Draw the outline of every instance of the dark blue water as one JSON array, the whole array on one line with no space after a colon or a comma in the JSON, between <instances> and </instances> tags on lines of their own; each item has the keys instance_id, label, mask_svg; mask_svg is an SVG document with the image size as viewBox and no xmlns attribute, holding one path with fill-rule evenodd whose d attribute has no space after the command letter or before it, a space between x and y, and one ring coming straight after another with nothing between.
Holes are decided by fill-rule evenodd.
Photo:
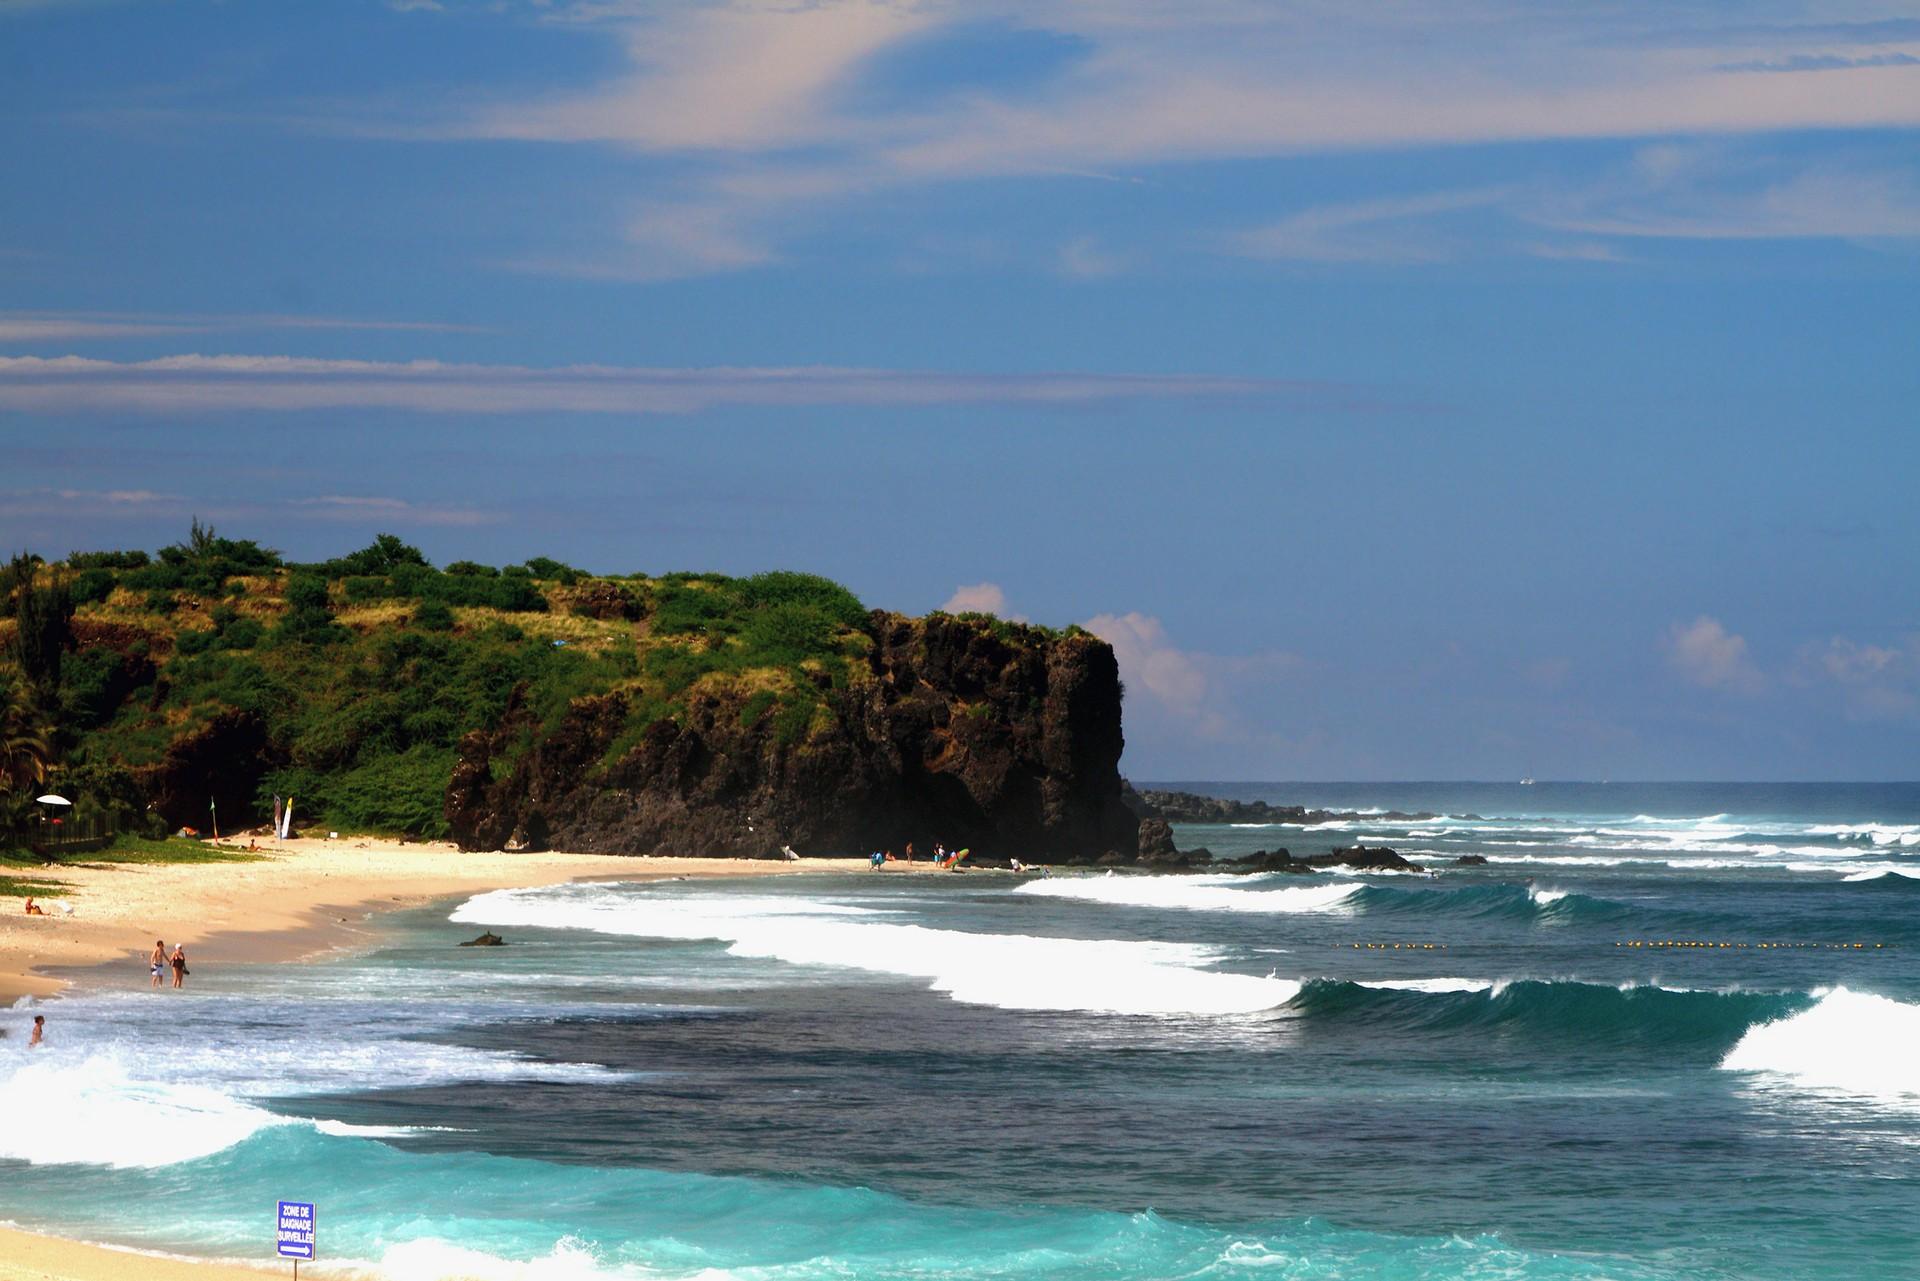
<instances>
[{"instance_id":1,"label":"dark blue water","mask_svg":"<svg viewBox=\"0 0 1920 1281\"><path fill-rule=\"evenodd\" d=\"M1436 810L1446 819L1306 827L1179 828L1179 843L1225 853L1387 843L1437 871L1430 876L861 875L523 890L387 919L381 948L338 963L215 976L190 1006L103 990L57 1002L53 1052L7 1065L5 1096L96 1119L60 1164L10 1138L4 1145L5 1217L71 1232L207 1254L259 1254L263 1203L308 1193L323 1206L322 1244L399 1276L933 1277L1920 1277L1920 786L1632 786L1539 784L1207 786L1215 794L1345 809ZM483 924L510 938L504 949L454 949Z\"/></svg>"}]
</instances>

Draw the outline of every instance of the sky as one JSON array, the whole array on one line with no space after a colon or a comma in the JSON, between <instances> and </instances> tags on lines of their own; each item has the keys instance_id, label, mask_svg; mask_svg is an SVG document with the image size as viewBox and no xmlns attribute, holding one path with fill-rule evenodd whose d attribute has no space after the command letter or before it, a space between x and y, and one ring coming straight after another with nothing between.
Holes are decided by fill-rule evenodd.
<instances>
[{"instance_id":1,"label":"sky","mask_svg":"<svg viewBox=\"0 0 1920 1281\"><path fill-rule=\"evenodd\" d=\"M394 531L440 562L551 556L598 572L813 570L890 609L977 608L1052 625L1083 624L1114 643L1127 686L1125 771L1138 779L1916 779L1920 761L1920 4L1863 2L1625 3L875 0L0 1L0 548L44 553L175 542L193 518L314 560Z\"/></svg>"}]
</instances>

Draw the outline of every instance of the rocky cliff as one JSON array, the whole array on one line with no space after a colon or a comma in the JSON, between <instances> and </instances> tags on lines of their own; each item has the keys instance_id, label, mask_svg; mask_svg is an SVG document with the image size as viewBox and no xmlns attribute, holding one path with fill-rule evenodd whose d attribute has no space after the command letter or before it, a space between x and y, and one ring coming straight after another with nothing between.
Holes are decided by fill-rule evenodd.
<instances>
[{"instance_id":1,"label":"rocky cliff","mask_svg":"<svg viewBox=\"0 0 1920 1281\"><path fill-rule=\"evenodd\" d=\"M636 728L638 693L618 690L573 701L556 723L540 724L530 708L516 704L500 724L462 739L444 811L454 837L464 848L489 849L517 843L592 852L765 856L788 844L804 854L916 849L971 847L978 858L1092 859L1110 851L1134 854L1139 821L1121 800L1121 688L1112 648L1090 635L1020 627L989 618L934 615L920 620L874 610L862 629L871 642L837 679L818 672L815 712L801 728L765 713L768 696L749 681L715 682L690 689L682 708Z\"/></svg>"}]
</instances>

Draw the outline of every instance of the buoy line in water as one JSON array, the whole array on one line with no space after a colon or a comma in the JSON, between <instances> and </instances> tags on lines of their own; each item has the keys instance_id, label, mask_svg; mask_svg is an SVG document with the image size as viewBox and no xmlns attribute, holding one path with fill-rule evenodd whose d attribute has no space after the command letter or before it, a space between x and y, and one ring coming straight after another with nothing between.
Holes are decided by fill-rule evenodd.
<instances>
[{"instance_id":1,"label":"buoy line in water","mask_svg":"<svg viewBox=\"0 0 1920 1281\"><path fill-rule=\"evenodd\" d=\"M1878 942L1767 942L1672 940L1629 940L1615 942L1615 948L1687 949L1818 950L1884 950L1897 946Z\"/></svg>"}]
</instances>

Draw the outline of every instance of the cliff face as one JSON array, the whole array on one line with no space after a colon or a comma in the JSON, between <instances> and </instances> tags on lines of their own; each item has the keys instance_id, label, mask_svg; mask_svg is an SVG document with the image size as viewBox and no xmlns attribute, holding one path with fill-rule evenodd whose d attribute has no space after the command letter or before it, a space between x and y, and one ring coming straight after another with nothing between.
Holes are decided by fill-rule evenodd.
<instances>
[{"instance_id":1,"label":"cliff face","mask_svg":"<svg viewBox=\"0 0 1920 1281\"><path fill-rule=\"evenodd\" d=\"M463 848L497 848L514 840L591 852L765 855L788 843L803 853L863 853L876 849L970 847L982 858L1092 859L1113 850L1134 853L1139 819L1122 803L1120 682L1112 649L1091 635L1062 635L975 618L910 618L875 610L865 629L873 644L839 689L821 675L820 707L802 734L782 732L775 717L754 714L752 690L737 683L694 689L683 713L653 721L630 749L620 747L634 710L621 691L575 701L555 728L541 733L526 710L515 708L498 728L471 733L462 742L446 802L447 821Z\"/></svg>"}]
</instances>

